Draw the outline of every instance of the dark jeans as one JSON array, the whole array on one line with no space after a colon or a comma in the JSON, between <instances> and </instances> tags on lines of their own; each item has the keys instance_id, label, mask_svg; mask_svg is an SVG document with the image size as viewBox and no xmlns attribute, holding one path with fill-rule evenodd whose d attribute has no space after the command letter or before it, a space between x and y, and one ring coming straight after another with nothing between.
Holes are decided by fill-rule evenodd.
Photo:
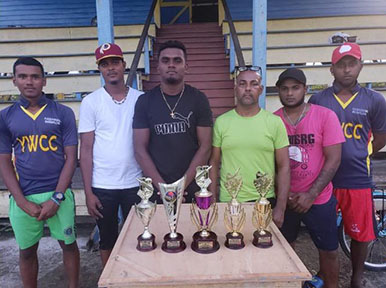
<instances>
[{"instance_id":1,"label":"dark jeans","mask_svg":"<svg viewBox=\"0 0 386 288\"><path fill-rule=\"evenodd\" d=\"M127 189L119 189L115 190L96 188L92 188L93 193L97 196L103 207L100 211L104 218L101 218L96 221L99 229L100 235L100 249L105 250L111 250L113 247L118 237L118 210L120 206L122 211L123 217L123 222L127 217L129 212L132 205L140 202L141 198L137 195L138 187Z\"/></svg>"}]
</instances>

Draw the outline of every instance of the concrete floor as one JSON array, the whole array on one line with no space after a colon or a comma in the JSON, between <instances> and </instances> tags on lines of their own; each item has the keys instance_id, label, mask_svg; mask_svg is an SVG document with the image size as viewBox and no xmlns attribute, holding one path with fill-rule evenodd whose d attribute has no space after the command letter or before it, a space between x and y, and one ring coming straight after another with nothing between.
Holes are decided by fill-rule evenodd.
<instances>
[{"instance_id":1,"label":"concrete floor","mask_svg":"<svg viewBox=\"0 0 386 288\"><path fill-rule=\"evenodd\" d=\"M46 235L41 241L39 247L39 288L59 288L66 287L66 280L64 275L61 251L57 242ZM11 229L7 228L7 221L0 218L0 288L11 288L22 287L19 274L18 259L18 248ZM88 251L86 245L90 234L94 226L90 221L93 221L88 217L82 217L77 229L78 237L77 243L80 248L81 260L80 288L92 288L97 287L97 283L101 272L101 265L98 251ZM317 251L308 235L307 231L302 230L296 243L296 252L312 274L318 272L318 255ZM386 271L382 272L376 272L366 271L364 275L363 284L363 288L386 288ZM340 267L339 287L345 288L349 287L351 271L351 265L349 260L339 247ZM386 187L386 159L373 161L374 171L374 180L378 185Z\"/></svg>"},{"instance_id":2,"label":"concrete floor","mask_svg":"<svg viewBox=\"0 0 386 288\"><path fill-rule=\"evenodd\" d=\"M56 241L46 235L41 241L39 247L39 287L44 288L62 288L66 287L66 281L63 269L63 264L60 249ZM18 259L18 249L11 230L7 231L0 231L0 288L11 288L22 287L19 274ZM91 223L78 225L78 244L80 248L81 260L80 288L92 288L97 287L98 278L101 272L101 267L99 253L95 251L88 251L86 248L87 240L94 226ZM308 235L307 230L302 230L297 241L296 251L299 256L311 273L318 271L318 253ZM385 287L386 279L386 272L377 272L365 271L363 288L378 288ZM351 268L349 260L340 248L340 260L341 266L339 286L343 288L349 287ZM4 223L0 227L4 227Z\"/></svg>"}]
</instances>

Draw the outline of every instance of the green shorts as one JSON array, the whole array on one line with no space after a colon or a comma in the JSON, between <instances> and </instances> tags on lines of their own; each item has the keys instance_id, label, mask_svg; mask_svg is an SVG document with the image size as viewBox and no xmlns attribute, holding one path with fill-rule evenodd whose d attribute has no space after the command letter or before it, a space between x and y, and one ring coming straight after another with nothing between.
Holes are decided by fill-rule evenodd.
<instances>
[{"instance_id":1,"label":"green shorts","mask_svg":"<svg viewBox=\"0 0 386 288\"><path fill-rule=\"evenodd\" d=\"M26 249L34 245L42 238L43 234L44 223L46 222L50 230L51 236L52 237L58 240L64 241L66 245L72 244L76 239L75 230L75 205L73 192L68 188L65 193L65 199L61 204L56 214L52 217L44 221L38 221L37 218L31 216L18 207L13 197L10 197L9 217L15 235L16 241L21 249ZM44 202L50 199L54 192L55 191L40 193L26 196L26 200L39 204Z\"/></svg>"}]
</instances>

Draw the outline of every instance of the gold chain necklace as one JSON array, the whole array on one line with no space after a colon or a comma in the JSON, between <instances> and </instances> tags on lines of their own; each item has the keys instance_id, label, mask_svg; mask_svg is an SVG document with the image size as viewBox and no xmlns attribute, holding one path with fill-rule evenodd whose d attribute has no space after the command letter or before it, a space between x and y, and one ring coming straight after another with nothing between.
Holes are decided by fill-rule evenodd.
<instances>
[{"instance_id":1,"label":"gold chain necklace","mask_svg":"<svg viewBox=\"0 0 386 288\"><path fill-rule=\"evenodd\" d=\"M295 122L292 121L288 115L285 109L285 107L283 107L283 111L285 116L292 126L296 126L304 116L305 111L307 106L306 102L305 104L302 112L298 118Z\"/></svg>"},{"instance_id":2,"label":"gold chain necklace","mask_svg":"<svg viewBox=\"0 0 386 288\"><path fill-rule=\"evenodd\" d=\"M167 106L170 111L170 115L172 119L176 119L175 118L174 112L179 102L183 95L185 87L185 85L184 85L182 90L176 103L173 108L174 109L172 109L167 101L165 96L163 92L161 86L160 89L161 93L164 100Z\"/></svg>"}]
</instances>

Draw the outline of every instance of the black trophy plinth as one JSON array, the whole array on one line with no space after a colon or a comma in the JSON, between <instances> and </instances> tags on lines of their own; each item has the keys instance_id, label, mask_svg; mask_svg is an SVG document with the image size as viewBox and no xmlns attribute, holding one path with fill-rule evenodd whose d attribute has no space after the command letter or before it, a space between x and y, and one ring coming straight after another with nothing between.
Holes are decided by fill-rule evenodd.
<instances>
[{"instance_id":1,"label":"black trophy plinth","mask_svg":"<svg viewBox=\"0 0 386 288\"><path fill-rule=\"evenodd\" d=\"M241 249L245 247L245 244L243 240L243 234L239 233L236 234L238 235L233 235L232 231L226 234L225 248L226 247L230 249L237 250Z\"/></svg>"},{"instance_id":2,"label":"black trophy plinth","mask_svg":"<svg viewBox=\"0 0 386 288\"><path fill-rule=\"evenodd\" d=\"M145 252L154 250L157 246L155 242L155 237L152 233L150 238L144 238L143 239L142 234L137 237L138 243L136 247L136 249L142 252Z\"/></svg>"},{"instance_id":3,"label":"black trophy plinth","mask_svg":"<svg viewBox=\"0 0 386 288\"><path fill-rule=\"evenodd\" d=\"M183 240L183 235L179 233L177 233L177 237L173 238L170 235L170 233L164 236L164 241L161 247L163 251L170 253L177 253L182 251L185 250L186 246L185 242Z\"/></svg>"},{"instance_id":4,"label":"black trophy plinth","mask_svg":"<svg viewBox=\"0 0 386 288\"><path fill-rule=\"evenodd\" d=\"M217 240L217 236L214 232L208 231L209 235L205 237L201 236L200 233L202 232L196 232L193 236L193 241L191 245L192 250L198 253L204 254L208 254L216 252L220 247L219 243Z\"/></svg>"},{"instance_id":5,"label":"black trophy plinth","mask_svg":"<svg viewBox=\"0 0 386 288\"><path fill-rule=\"evenodd\" d=\"M262 234L261 234L258 230L253 233L254 238L252 243L253 243L254 246L261 248L268 248L272 246L273 246L272 237L272 233L266 230L263 231L266 233Z\"/></svg>"}]
</instances>

